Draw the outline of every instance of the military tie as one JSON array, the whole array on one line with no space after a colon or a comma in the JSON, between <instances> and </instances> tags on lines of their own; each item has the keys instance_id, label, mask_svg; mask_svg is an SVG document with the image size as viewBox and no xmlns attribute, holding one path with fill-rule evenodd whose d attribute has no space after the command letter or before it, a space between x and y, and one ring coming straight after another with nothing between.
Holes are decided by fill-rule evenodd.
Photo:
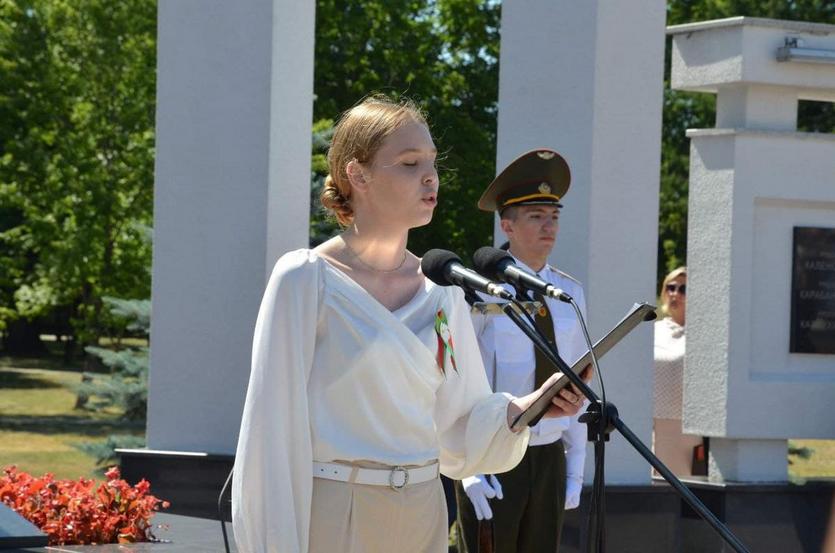
<instances>
[{"instance_id":1,"label":"military tie","mask_svg":"<svg viewBox=\"0 0 835 553\"><path fill-rule=\"evenodd\" d=\"M541 293L533 292L534 299L542 304L535 317L535 322L537 327L543 336L557 349L553 320L544 296ZM538 348L535 348L535 389L539 388L555 371L554 367L544 354L541 353Z\"/></svg>"}]
</instances>

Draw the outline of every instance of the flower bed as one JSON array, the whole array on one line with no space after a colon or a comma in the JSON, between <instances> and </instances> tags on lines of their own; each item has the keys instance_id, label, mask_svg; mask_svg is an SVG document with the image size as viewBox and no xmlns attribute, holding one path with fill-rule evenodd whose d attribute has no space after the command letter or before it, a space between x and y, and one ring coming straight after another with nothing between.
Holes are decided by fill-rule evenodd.
<instances>
[{"instance_id":1,"label":"flower bed","mask_svg":"<svg viewBox=\"0 0 835 553\"><path fill-rule=\"evenodd\" d=\"M143 479L133 487L121 479L119 470L116 466L108 470L105 474L107 480L97 485L94 480L81 478L77 480L55 480L52 474L47 474L40 478L36 478L11 466L4 469L4 474L0 479L0 500L39 528L49 536L49 545L76 545L156 541L150 519L160 507L167 508L170 504L149 494L150 484Z\"/></svg>"}]
</instances>

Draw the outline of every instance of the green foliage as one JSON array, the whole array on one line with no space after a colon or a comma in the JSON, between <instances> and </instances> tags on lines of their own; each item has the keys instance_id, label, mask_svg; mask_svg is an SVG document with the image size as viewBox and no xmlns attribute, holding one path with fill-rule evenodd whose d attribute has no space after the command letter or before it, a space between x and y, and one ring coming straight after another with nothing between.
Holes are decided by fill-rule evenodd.
<instances>
[{"instance_id":1,"label":"green foliage","mask_svg":"<svg viewBox=\"0 0 835 553\"><path fill-rule=\"evenodd\" d=\"M144 346L123 348L116 350L90 346L85 351L99 359L110 371L107 376L86 374L81 384L76 387L76 393L86 408L98 411L116 407L122 414L122 420L127 423L145 421L147 412L149 360L149 348ZM149 300L132 300L104 297L103 301L114 321L121 323L126 330L147 337L150 328L151 305ZM104 466L116 460L115 448L144 448L144 438L139 436L116 434L108 436L105 442L91 442L76 444L77 448L95 457L99 466Z\"/></svg>"},{"instance_id":2,"label":"green foliage","mask_svg":"<svg viewBox=\"0 0 835 553\"><path fill-rule=\"evenodd\" d=\"M659 263L658 283L670 271L686 263L688 186L689 178L689 141L684 132L689 128L699 128L712 127L715 107L715 99L713 95L672 91L667 83L664 94L661 172L660 176Z\"/></svg>"},{"instance_id":3,"label":"green foliage","mask_svg":"<svg viewBox=\"0 0 835 553\"><path fill-rule=\"evenodd\" d=\"M418 254L433 246L446 247L464 255L489 242L492 235L492 217L474 209L478 196L495 173L495 153L500 4L494 1L460 0L367 0L318 0L317 15L314 119L331 119L372 91L382 91L396 97L402 94L417 100L428 113L441 156L441 199L431 225L411 232L410 248ZM669 90L669 45L668 41L664 106L659 225L659 281L667 271L686 263L689 142L684 133L687 128L713 127L715 118L715 99L712 95L679 92ZM668 3L668 25L742 15L835 23L835 5L824 0L767 0L673 0ZM799 129L829 132L835 127L835 113L831 104L800 103ZM318 193L327 170L314 171L313 186L312 243L317 244L331 235L337 227L324 220L318 204ZM324 160L323 150L314 148L314 166L318 155Z\"/></svg>"},{"instance_id":4,"label":"green foliage","mask_svg":"<svg viewBox=\"0 0 835 553\"><path fill-rule=\"evenodd\" d=\"M110 313L118 320L124 321L126 330L140 333L145 336L149 334L151 315L151 305L150 300L132 300L109 297L102 298L109 308Z\"/></svg>"},{"instance_id":5,"label":"green foliage","mask_svg":"<svg viewBox=\"0 0 835 553\"><path fill-rule=\"evenodd\" d=\"M798 108L798 130L802 132L812 132L831 133L835 132L835 103L829 102L806 101L800 100Z\"/></svg>"},{"instance_id":6,"label":"green foliage","mask_svg":"<svg viewBox=\"0 0 835 553\"><path fill-rule=\"evenodd\" d=\"M124 413L123 418L128 421L141 421L146 419L147 393L147 382L149 367L148 347L142 346L114 350L98 347L88 346L86 352L100 359L110 371L109 377L91 376L76 389L80 397L89 398L86 407L95 410L100 410L115 407ZM150 328L150 300L127 300L105 297L104 301L115 318L122 321L126 328L147 336Z\"/></svg>"},{"instance_id":7,"label":"green foliage","mask_svg":"<svg viewBox=\"0 0 835 553\"><path fill-rule=\"evenodd\" d=\"M339 232L339 226L335 218L329 216L321 205L319 198L323 188L325 179L328 173L327 151L333 134L334 121L330 119L322 119L313 124L312 151L311 204L310 229L310 247L315 247Z\"/></svg>"},{"instance_id":8,"label":"green foliage","mask_svg":"<svg viewBox=\"0 0 835 553\"><path fill-rule=\"evenodd\" d=\"M811 448L802 446L798 446L791 443L790 442L788 450L789 460L789 465L794 463L793 457L800 459L806 460L811 459L815 452L815 450Z\"/></svg>"},{"instance_id":9,"label":"green foliage","mask_svg":"<svg viewBox=\"0 0 835 553\"><path fill-rule=\"evenodd\" d=\"M10 269L0 279L1 319L42 317L61 307L71 313L71 322L80 341L90 343L101 334L102 296L147 297L150 289L150 246L137 223L151 224L153 174L156 6L154 0L128 0L116 3L98 0L80 3L63 0L0 0L0 207L0 262Z\"/></svg>"},{"instance_id":10,"label":"green foliage","mask_svg":"<svg viewBox=\"0 0 835 553\"><path fill-rule=\"evenodd\" d=\"M464 255L489 242L492 235L492 216L474 209L478 198L495 173L495 150L500 4L494 1L460 0L318 0L317 10L314 120L332 119L374 90L395 96L405 95L416 101L427 111L438 150L441 178L440 201L431 225L411 232L410 249L419 255L431 247L445 247ZM313 217L321 219L317 194Z\"/></svg>"},{"instance_id":11,"label":"green foliage","mask_svg":"<svg viewBox=\"0 0 835 553\"><path fill-rule=\"evenodd\" d=\"M114 450L119 449L139 449L145 447L145 441L144 437L127 434L115 434L107 437L104 442L88 442L76 444L76 448L88 454L96 459L96 465L101 468L109 467L118 462L118 457Z\"/></svg>"},{"instance_id":12,"label":"green foliage","mask_svg":"<svg viewBox=\"0 0 835 553\"><path fill-rule=\"evenodd\" d=\"M123 2L51 0L0 0L0 267L0 332L16 319L70 320L79 343L94 343L110 323L102 297L148 297L151 242L145 238L151 223L154 140L156 0L127 0ZM412 233L409 247L419 255L432 246L445 247L464 255L491 241L492 215L475 210L477 198L495 173L500 4L497 0L317 0L314 88L315 92L311 240L315 246L339 228L322 214L317 199L326 170L325 150L333 118L372 91L412 97L427 111L440 154L441 200L431 224ZM659 275L686 261L689 140L683 135L687 127L712 127L715 107L712 96L665 91L659 234ZM668 25L739 15L835 23L835 4L828 0L671 0L668 4ZM799 116L799 129L830 133L835 126L833 105L802 101Z\"/></svg>"}]
</instances>

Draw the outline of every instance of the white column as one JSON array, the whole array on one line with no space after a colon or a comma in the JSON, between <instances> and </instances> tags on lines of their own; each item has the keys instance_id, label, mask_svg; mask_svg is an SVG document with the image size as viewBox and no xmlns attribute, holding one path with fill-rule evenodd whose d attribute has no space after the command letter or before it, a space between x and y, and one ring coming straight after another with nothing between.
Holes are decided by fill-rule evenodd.
<instances>
[{"instance_id":1,"label":"white column","mask_svg":"<svg viewBox=\"0 0 835 553\"><path fill-rule=\"evenodd\" d=\"M558 239L551 262L585 283L591 336L594 341L610 329L635 302L655 300L661 118L663 83L665 4L660 0L625 3L593 1L532 0L505 2L502 7L497 166L499 170L528 148L552 147L564 155L572 171L572 186L565 198ZM652 396L652 327L645 323L601 361L609 399L619 407L620 415L646 444L651 438ZM620 436L614 436L607 450L607 481L611 483L640 483L649 481L649 467ZM496 243L503 241L497 226Z\"/></svg>"},{"instance_id":2,"label":"white column","mask_svg":"<svg viewBox=\"0 0 835 553\"><path fill-rule=\"evenodd\" d=\"M752 482L773 481L776 475L785 475L787 471L787 440L763 440L751 439L743 440L716 438L712 438L710 442L709 471L712 481L725 482Z\"/></svg>"},{"instance_id":3,"label":"white column","mask_svg":"<svg viewBox=\"0 0 835 553\"><path fill-rule=\"evenodd\" d=\"M740 84L741 85L722 87L722 93L717 96L716 113L716 128L742 128L795 131L797 124L798 98L798 91L789 87L767 86L763 85L751 86Z\"/></svg>"},{"instance_id":4,"label":"white column","mask_svg":"<svg viewBox=\"0 0 835 553\"><path fill-rule=\"evenodd\" d=\"M278 256L289 249L308 246L308 227L313 73L314 1L250 0L231 2L196 0L160 0L158 19L157 155L156 165L150 383L147 436L149 448L230 453L234 451L249 371L252 332L266 278Z\"/></svg>"}]
</instances>

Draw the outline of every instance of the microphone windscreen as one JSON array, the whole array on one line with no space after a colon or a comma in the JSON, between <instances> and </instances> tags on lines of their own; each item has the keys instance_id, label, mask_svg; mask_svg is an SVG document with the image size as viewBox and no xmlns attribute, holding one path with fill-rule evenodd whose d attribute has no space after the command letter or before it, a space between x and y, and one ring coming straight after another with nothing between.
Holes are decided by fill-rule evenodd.
<instances>
[{"instance_id":1,"label":"microphone windscreen","mask_svg":"<svg viewBox=\"0 0 835 553\"><path fill-rule=\"evenodd\" d=\"M474 267L477 272L491 280L504 280L503 275L501 275L499 267L506 259L513 263L513 258L505 251L493 247L485 246L477 250L473 256Z\"/></svg>"},{"instance_id":2,"label":"microphone windscreen","mask_svg":"<svg viewBox=\"0 0 835 553\"><path fill-rule=\"evenodd\" d=\"M442 286L449 286L454 284L447 280L445 269L450 262L456 262L461 263L461 259L454 253L443 249L431 249L425 253L421 261L421 270L424 275L436 284Z\"/></svg>"}]
</instances>

